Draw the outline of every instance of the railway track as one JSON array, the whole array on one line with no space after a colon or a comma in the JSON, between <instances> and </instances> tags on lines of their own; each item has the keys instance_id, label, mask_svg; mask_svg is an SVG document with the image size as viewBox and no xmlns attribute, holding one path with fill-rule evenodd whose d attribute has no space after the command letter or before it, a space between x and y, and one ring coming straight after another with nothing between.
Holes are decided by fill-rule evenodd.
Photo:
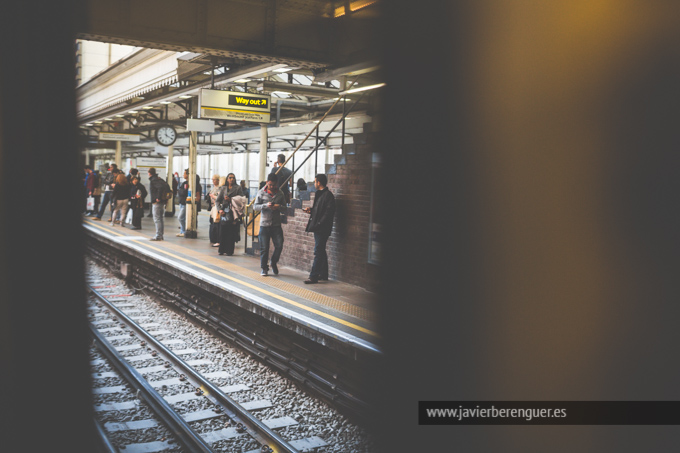
<instances>
[{"instance_id":1,"label":"railway track","mask_svg":"<svg viewBox=\"0 0 680 453\"><path fill-rule=\"evenodd\" d=\"M155 311L163 307L152 307L150 317L148 309L139 310L140 298L121 283L112 285L110 280L91 276L90 319L96 350L92 350L95 410L100 424L110 443L122 452L185 451L294 452L299 451L335 452L340 451L371 451L365 447L371 443L360 428L351 426L341 415L333 414L319 402L307 401L299 405L300 392L292 385L252 360L246 365L247 371L237 370L231 358L244 354L231 350L225 360L224 354L204 353L188 345L197 343L195 339L184 339L171 323L161 322ZM267 390L269 398L260 398L255 387L273 384L276 388ZM196 326L183 322L195 330L200 330ZM179 317L175 312L164 315ZM147 304L157 305L146 299Z\"/></svg>"}]
</instances>

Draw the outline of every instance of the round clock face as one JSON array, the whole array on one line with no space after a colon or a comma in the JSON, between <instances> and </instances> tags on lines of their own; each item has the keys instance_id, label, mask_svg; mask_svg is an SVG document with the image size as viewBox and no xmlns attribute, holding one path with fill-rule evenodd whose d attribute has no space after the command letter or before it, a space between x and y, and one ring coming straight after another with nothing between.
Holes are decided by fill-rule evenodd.
<instances>
[{"instance_id":1,"label":"round clock face","mask_svg":"<svg viewBox=\"0 0 680 453\"><path fill-rule=\"evenodd\" d=\"M161 145L168 146L172 145L175 141L177 137L175 129L171 126L160 126L156 131L156 139Z\"/></svg>"}]
</instances>

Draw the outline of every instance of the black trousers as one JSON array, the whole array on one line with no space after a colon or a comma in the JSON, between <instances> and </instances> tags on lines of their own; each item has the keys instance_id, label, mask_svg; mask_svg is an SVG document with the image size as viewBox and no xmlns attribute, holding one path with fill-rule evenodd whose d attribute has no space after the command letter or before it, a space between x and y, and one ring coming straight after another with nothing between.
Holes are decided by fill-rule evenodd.
<instances>
[{"instance_id":1,"label":"black trousers","mask_svg":"<svg viewBox=\"0 0 680 453\"><path fill-rule=\"evenodd\" d=\"M219 244L218 253L225 253L228 255L233 255L235 247L235 243L239 237L239 232L240 224L221 224L219 228Z\"/></svg>"},{"instance_id":2,"label":"black trousers","mask_svg":"<svg viewBox=\"0 0 680 453\"><path fill-rule=\"evenodd\" d=\"M133 210L132 219L132 226L134 227L141 228L141 224L142 218L144 215L144 208L142 207L133 207L132 210Z\"/></svg>"},{"instance_id":3,"label":"black trousers","mask_svg":"<svg viewBox=\"0 0 680 453\"><path fill-rule=\"evenodd\" d=\"M209 238L211 244L218 243L220 242L220 223L218 222L214 222L212 216L210 217Z\"/></svg>"}]
</instances>

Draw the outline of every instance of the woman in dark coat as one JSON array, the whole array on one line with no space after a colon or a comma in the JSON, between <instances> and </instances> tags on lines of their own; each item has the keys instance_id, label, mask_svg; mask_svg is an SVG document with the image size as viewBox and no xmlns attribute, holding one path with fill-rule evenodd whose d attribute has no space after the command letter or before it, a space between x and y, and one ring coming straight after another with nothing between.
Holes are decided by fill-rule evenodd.
<instances>
[{"instance_id":1,"label":"woman in dark coat","mask_svg":"<svg viewBox=\"0 0 680 453\"><path fill-rule=\"evenodd\" d=\"M133 214L132 215L132 229L137 230L141 229L141 221L144 214L144 200L148 194L146 189L143 184L141 184L139 176L133 176L130 192L131 206Z\"/></svg>"},{"instance_id":2,"label":"woman in dark coat","mask_svg":"<svg viewBox=\"0 0 680 453\"><path fill-rule=\"evenodd\" d=\"M218 250L219 254L229 256L233 255L235 247L235 243L239 237L240 230L240 225L233 215L229 216L229 211L232 211L231 204L231 198L235 196L243 196L243 192L241 186L236 183L236 179L234 173L228 173L226 180L225 185L221 187L216 199L216 205L219 211L219 216L221 220L225 215L230 219L227 222L221 221L220 228L220 237Z\"/></svg>"}]
</instances>

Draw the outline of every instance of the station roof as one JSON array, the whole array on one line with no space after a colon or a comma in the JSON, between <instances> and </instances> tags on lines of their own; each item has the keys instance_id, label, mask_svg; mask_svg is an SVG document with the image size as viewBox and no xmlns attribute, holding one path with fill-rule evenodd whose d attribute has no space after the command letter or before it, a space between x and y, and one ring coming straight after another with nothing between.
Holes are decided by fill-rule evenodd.
<instances>
[{"instance_id":1,"label":"station roof","mask_svg":"<svg viewBox=\"0 0 680 453\"><path fill-rule=\"evenodd\" d=\"M180 136L174 147L188 146L187 118L196 118L197 97L201 89L223 90L241 93L263 94L271 96L271 117L269 127L276 127L276 133L292 143L311 129L310 125L319 121L347 88L358 89L381 85L383 79L379 63L364 52L354 52L353 58L305 60L291 58L289 50L244 53L221 48L197 50L188 39L185 47L171 46L159 39L154 48L144 47L108 67L77 88L78 118L80 130L80 146L84 149L111 148L111 142L99 140L99 132L140 134L140 142L124 142L123 152L153 151L155 147L155 130L159 125L172 124ZM212 135L217 142L234 144L232 150L239 150L236 133L240 132L246 142L253 139L253 129L259 129L259 123L215 119L215 133L200 135L208 143L214 143ZM352 110L354 118L370 116L375 104L374 93L381 90L366 91L360 102ZM315 2L327 4L316 12L329 20L338 20L345 9L334 2ZM347 94L345 106L341 100L328 115L327 120L339 117L362 94ZM112 42L131 45L141 44L140 38L107 38ZM375 2L361 1L348 2L362 11L369 11ZM293 7L302 8L301 2L277 2L288 7L287 15L295 12ZM101 34L93 33L80 33L81 38L108 39ZM277 17L284 17L282 12L277 11ZM293 127L289 133L283 126Z\"/></svg>"}]
</instances>

